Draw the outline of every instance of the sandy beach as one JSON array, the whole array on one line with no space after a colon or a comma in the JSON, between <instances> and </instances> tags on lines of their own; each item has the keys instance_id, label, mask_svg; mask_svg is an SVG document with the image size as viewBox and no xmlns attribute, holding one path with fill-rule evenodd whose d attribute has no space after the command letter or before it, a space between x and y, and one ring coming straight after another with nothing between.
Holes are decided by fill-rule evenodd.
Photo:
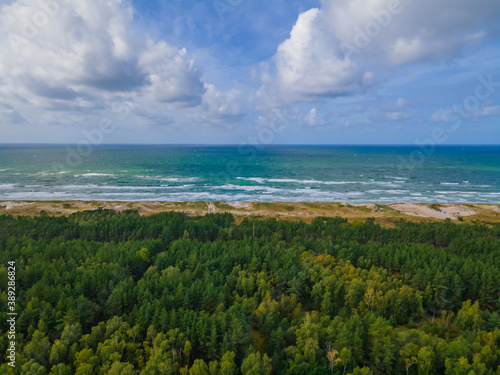
<instances>
[{"instance_id":1,"label":"sandy beach","mask_svg":"<svg viewBox=\"0 0 500 375\"><path fill-rule=\"evenodd\" d=\"M69 215L73 213L86 210L107 209L122 211L132 209L138 210L141 215L149 215L161 212L170 211L184 212L190 215L203 215L208 213L229 212L241 219L246 216L273 217L291 220L300 220L309 221L316 217L322 216L331 217L340 216L353 220L363 220L369 217L374 217L380 223L388 223L402 219L413 221L431 221L449 219L462 222L482 221L487 222L500 222L500 206L488 204L459 204L397 203L389 205L382 205L371 203L364 204L332 203L307 203L285 202L268 203L256 202L176 202L142 201L127 202L109 201L0 201L0 214L23 215L33 216L45 213L51 215Z\"/></svg>"}]
</instances>

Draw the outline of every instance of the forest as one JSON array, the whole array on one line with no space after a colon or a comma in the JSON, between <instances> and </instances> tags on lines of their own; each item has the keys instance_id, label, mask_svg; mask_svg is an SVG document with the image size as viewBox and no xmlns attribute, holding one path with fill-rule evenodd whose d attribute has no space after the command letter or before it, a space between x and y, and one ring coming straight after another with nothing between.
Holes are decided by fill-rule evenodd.
<instances>
[{"instance_id":1,"label":"forest","mask_svg":"<svg viewBox=\"0 0 500 375\"><path fill-rule=\"evenodd\" d=\"M237 223L228 212L195 216L171 212L142 217L137 210L118 212L100 209L63 216L0 216L0 330L1 374L165 374L208 375L331 374L500 374L500 225L483 223L455 223L450 220L416 223L401 220L390 227L381 227L372 217L363 222L350 222L342 218L316 218L310 223L248 217ZM7 365L9 320L9 262L15 262L16 368Z\"/></svg>"}]
</instances>

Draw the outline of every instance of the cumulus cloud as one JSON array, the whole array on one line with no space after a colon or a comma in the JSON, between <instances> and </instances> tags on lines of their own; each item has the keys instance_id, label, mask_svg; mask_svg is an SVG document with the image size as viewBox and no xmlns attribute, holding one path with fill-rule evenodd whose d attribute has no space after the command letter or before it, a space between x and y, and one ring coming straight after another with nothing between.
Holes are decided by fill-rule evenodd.
<instances>
[{"instance_id":1,"label":"cumulus cloud","mask_svg":"<svg viewBox=\"0 0 500 375\"><path fill-rule=\"evenodd\" d=\"M362 76L354 64L350 59L343 56L338 43L333 34L329 33L325 26L324 12L315 8L301 14L291 32L290 38L280 45L275 57L278 79L283 91L304 96L333 96L351 92L359 86Z\"/></svg>"},{"instance_id":2,"label":"cumulus cloud","mask_svg":"<svg viewBox=\"0 0 500 375\"><path fill-rule=\"evenodd\" d=\"M149 40L147 49L139 57L138 65L144 71L148 73L148 82L144 89L147 94L149 99L156 102L180 102L189 105L196 105L201 103L202 97L205 91L205 86L201 79L201 73L196 67L194 61L186 58L187 49L178 50L164 42L156 43Z\"/></svg>"},{"instance_id":3,"label":"cumulus cloud","mask_svg":"<svg viewBox=\"0 0 500 375\"><path fill-rule=\"evenodd\" d=\"M164 103L177 103L190 106L200 104L205 91L200 72L188 57L185 49L178 49L162 41L156 42L136 28L133 20L134 10L127 0L90 1L68 0L19 0L0 7L0 95L0 99L22 112L24 108L55 111L60 110L84 110L99 109L117 98L140 94L152 101Z\"/></svg>"},{"instance_id":4,"label":"cumulus cloud","mask_svg":"<svg viewBox=\"0 0 500 375\"><path fill-rule=\"evenodd\" d=\"M497 0L480 0L472 2L464 0L418 0L323 0L321 8L314 8L300 14L290 33L290 37L279 46L273 60L275 69L274 77L266 76L259 96L265 100L272 95L286 101L312 100L322 97L332 97L351 94L365 90L390 76L397 68L423 62L448 60L460 56L463 51L477 46L500 35L498 20L500 4Z\"/></svg>"},{"instance_id":5,"label":"cumulus cloud","mask_svg":"<svg viewBox=\"0 0 500 375\"><path fill-rule=\"evenodd\" d=\"M318 114L316 108L313 108L304 118L304 122L309 126L318 126L326 124L326 120L319 115Z\"/></svg>"},{"instance_id":6,"label":"cumulus cloud","mask_svg":"<svg viewBox=\"0 0 500 375\"><path fill-rule=\"evenodd\" d=\"M490 41L492 47L500 34L500 2L496 0L419 0L321 0L321 5L298 15L288 37L279 40L273 57L252 66L245 63L223 71L220 66L229 63L218 60L218 66L208 69L215 81L225 86L234 77L251 85L262 82L259 90L237 84L232 88L222 89L206 82L202 72L191 58L193 52L149 36L138 26L131 0L84 1L80 0L7 0L0 5L0 104L0 125L29 123L40 124L48 129L52 123L67 126L80 124L90 126L96 123L96 117L120 118L120 126L127 127L144 124L174 124L180 128L190 124L202 123L233 124L245 121L250 125L257 115L272 121L282 118L279 110L287 105L308 108L305 112L287 113L286 120L293 125L317 126L335 123L341 116L360 124L366 119L404 121L415 118L414 108L404 98L396 99L402 92L391 95L386 85L387 103L377 100L371 95L379 85L399 72L406 77L409 70L403 70L414 64L448 61ZM194 51L205 64L217 60L217 49L208 51L195 37L189 36L191 45L204 47ZM489 117L499 115L498 105L483 103L471 117ZM357 98L368 101L359 110L342 102ZM446 108L431 115L433 121L444 121ZM327 108L325 100L336 97L335 108ZM235 38L226 46L234 48L240 39ZM264 54L253 54L251 61L258 61ZM254 81L249 83L244 73L250 72ZM276 25L281 29L282 24L278 19ZM171 40L184 40L173 36ZM434 64L431 68L444 65Z\"/></svg>"},{"instance_id":7,"label":"cumulus cloud","mask_svg":"<svg viewBox=\"0 0 500 375\"><path fill-rule=\"evenodd\" d=\"M203 98L203 104L205 111L213 117L220 119L233 119L244 115L245 113L243 93L242 90L236 89L231 89L226 91L217 89L214 85L206 84L206 92Z\"/></svg>"}]
</instances>

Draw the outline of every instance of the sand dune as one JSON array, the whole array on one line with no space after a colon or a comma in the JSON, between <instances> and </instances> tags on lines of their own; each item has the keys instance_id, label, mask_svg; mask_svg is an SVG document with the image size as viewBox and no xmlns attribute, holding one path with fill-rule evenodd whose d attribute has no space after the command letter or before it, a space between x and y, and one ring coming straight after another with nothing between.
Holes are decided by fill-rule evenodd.
<instances>
[{"instance_id":1,"label":"sand dune","mask_svg":"<svg viewBox=\"0 0 500 375\"><path fill-rule=\"evenodd\" d=\"M229 212L238 217L252 216L269 217L276 217L294 220L304 220L308 221L320 216L333 217L338 216L345 217L351 220L364 220L369 217L375 217L380 223L389 223L403 218L410 221L439 220L448 219L464 221L475 221L500 222L500 206L488 204L429 204L399 203L388 205L380 205L372 203L352 205L344 202L340 203L307 203L285 202L268 203L258 202L149 202L79 201L0 201L0 214L27 215L31 216L46 213L52 215L66 215L85 210L108 209L119 211L131 209L137 209L141 214L146 215L167 211L181 211L191 215L203 215L208 213Z\"/></svg>"}]
</instances>

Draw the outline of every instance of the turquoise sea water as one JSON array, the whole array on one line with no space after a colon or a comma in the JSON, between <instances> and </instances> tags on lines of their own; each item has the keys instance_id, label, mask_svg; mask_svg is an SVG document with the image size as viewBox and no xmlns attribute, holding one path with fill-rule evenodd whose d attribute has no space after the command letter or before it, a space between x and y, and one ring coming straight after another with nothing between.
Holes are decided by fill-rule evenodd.
<instances>
[{"instance_id":1,"label":"turquoise sea water","mask_svg":"<svg viewBox=\"0 0 500 375\"><path fill-rule=\"evenodd\" d=\"M385 204L399 202L500 203L500 146L444 146L424 152L413 146L268 146L256 148L249 146L103 146L79 149L75 146L0 145L0 200L110 200L129 201L144 200L177 201L297 201L366 203L371 202Z\"/></svg>"}]
</instances>

